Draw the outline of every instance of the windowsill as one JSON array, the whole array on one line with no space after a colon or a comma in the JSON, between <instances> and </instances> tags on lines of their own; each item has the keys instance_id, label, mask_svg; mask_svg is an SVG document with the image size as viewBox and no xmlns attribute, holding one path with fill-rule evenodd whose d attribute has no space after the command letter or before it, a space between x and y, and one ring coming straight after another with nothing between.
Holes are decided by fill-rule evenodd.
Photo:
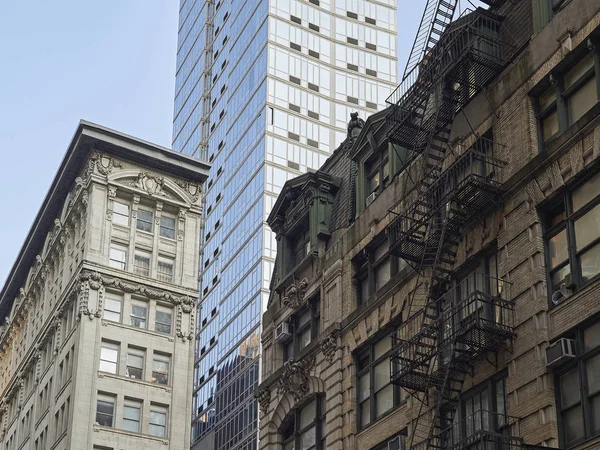
<instances>
[{"instance_id":1,"label":"windowsill","mask_svg":"<svg viewBox=\"0 0 600 450\"><path fill-rule=\"evenodd\" d=\"M578 303L583 296L587 295L592 291L600 289L600 276L597 276L584 285L582 288L578 289L568 298L564 300L557 305L552 304L551 300L549 300L550 306L548 313L551 320L556 316L563 314L565 309L569 308L573 305ZM559 338L567 329L556 332L551 332L548 337L551 342ZM580 318L580 322L583 322L589 318L594 312L591 310L589 314ZM549 329L550 332L554 327L550 326Z\"/></svg>"},{"instance_id":2,"label":"windowsill","mask_svg":"<svg viewBox=\"0 0 600 450\"><path fill-rule=\"evenodd\" d=\"M168 438L162 438L146 434L141 433L137 433L119 429L111 427L103 426L95 423L93 426L95 432L102 431L112 433L149 440L157 441L167 446L169 442Z\"/></svg>"},{"instance_id":3,"label":"windowsill","mask_svg":"<svg viewBox=\"0 0 600 450\"><path fill-rule=\"evenodd\" d=\"M41 423L48 414L49 410L49 406L48 406L41 415L39 419L38 418L35 424L35 427L38 428L40 423Z\"/></svg>"},{"instance_id":4,"label":"windowsill","mask_svg":"<svg viewBox=\"0 0 600 450\"><path fill-rule=\"evenodd\" d=\"M52 446L51 445L51 450L52 450L57 447L60 442L65 438L67 434L67 430L65 430L56 440Z\"/></svg>"},{"instance_id":5,"label":"windowsill","mask_svg":"<svg viewBox=\"0 0 600 450\"><path fill-rule=\"evenodd\" d=\"M139 379L116 374L112 374L108 372L103 372L98 370L96 375L100 378L108 378L120 380L130 382L141 385L153 387L157 388L162 389L169 393L172 391L172 386L170 385L161 384Z\"/></svg>"},{"instance_id":6,"label":"windowsill","mask_svg":"<svg viewBox=\"0 0 600 450\"><path fill-rule=\"evenodd\" d=\"M119 328L123 328L129 330L135 330L145 334L148 334L154 336L162 337L169 340L171 342L175 341L173 335L170 335L150 330L146 328L141 328L123 324L124 323L115 322L102 318L102 326L114 326Z\"/></svg>"},{"instance_id":7,"label":"windowsill","mask_svg":"<svg viewBox=\"0 0 600 450\"><path fill-rule=\"evenodd\" d=\"M600 444L600 435L597 435L581 442L565 447L566 449L571 450L593 450L598 448L598 444Z\"/></svg>"},{"instance_id":8,"label":"windowsill","mask_svg":"<svg viewBox=\"0 0 600 450\"><path fill-rule=\"evenodd\" d=\"M136 228L136 235L137 233L148 236L149 237L154 237L154 233L152 232L150 232L139 229Z\"/></svg>"}]
</instances>

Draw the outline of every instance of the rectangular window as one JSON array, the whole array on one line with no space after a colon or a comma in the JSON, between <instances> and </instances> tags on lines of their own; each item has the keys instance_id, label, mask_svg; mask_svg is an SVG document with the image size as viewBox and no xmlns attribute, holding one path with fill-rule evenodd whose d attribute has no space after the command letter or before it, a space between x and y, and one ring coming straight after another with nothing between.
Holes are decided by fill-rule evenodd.
<instances>
[{"instance_id":1,"label":"rectangular window","mask_svg":"<svg viewBox=\"0 0 600 450\"><path fill-rule=\"evenodd\" d=\"M392 339L389 334L374 343L368 345L358 353L357 364L358 377L357 384L358 388L357 397L359 412L359 427L363 428L400 404L404 396L400 388L391 383L391 364L390 359L392 347Z\"/></svg>"},{"instance_id":2,"label":"rectangular window","mask_svg":"<svg viewBox=\"0 0 600 450\"><path fill-rule=\"evenodd\" d=\"M102 341L101 346L100 359L99 370L105 372L115 374L117 373L117 369L119 349L119 345L111 342Z\"/></svg>"},{"instance_id":3,"label":"rectangular window","mask_svg":"<svg viewBox=\"0 0 600 450\"><path fill-rule=\"evenodd\" d=\"M106 321L107 320L120 323L121 321L122 297L108 292L105 295L103 317Z\"/></svg>"},{"instance_id":4,"label":"rectangular window","mask_svg":"<svg viewBox=\"0 0 600 450\"><path fill-rule=\"evenodd\" d=\"M139 349L130 347L128 348L127 363L127 370L126 374L129 378L138 379L143 379L144 363L144 358L145 354L144 350Z\"/></svg>"},{"instance_id":5,"label":"rectangular window","mask_svg":"<svg viewBox=\"0 0 600 450\"><path fill-rule=\"evenodd\" d=\"M169 356L155 353L153 357L152 374L152 382L159 384L165 385L169 385L169 376L170 358Z\"/></svg>"},{"instance_id":6,"label":"rectangular window","mask_svg":"<svg viewBox=\"0 0 600 450\"><path fill-rule=\"evenodd\" d=\"M99 394L97 399L96 418L95 420L98 425L109 427L113 427L114 423L114 416L115 398L114 396L102 395Z\"/></svg>"},{"instance_id":7,"label":"rectangular window","mask_svg":"<svg viewBox=\"0 0 600 450\"><path fill-rule=\"evenodd\" d=\"M113 207L112 223L126 227L130 226L129 225L129 205L121 202L115 201Z\"/></svg>"},{"instance_id":8,"label":"rectangular window","mask_svg":"<svg viewBox=\"0 0 600 450\"><path fill-rule=\"evenodd\" d=\"M576 122L598 102L598 95L594 60L595 54L589 53L570 69L562 74L557 73L553 74L552 85L548 85L544 92L537 96L537 116L540 129L540 138L544 144Z\"/></svg>"},{"instance_id":9,"label":"rectangular window","mask_svg":"<svg viewBox=\"0 0 600 450\"><path fill-rule=\"evenodd\" d=\"M175 239L175 218L163 215L160 219L160 236L165 237L171 239Z\"/></svg>"},{"instance_id":10,"label":"rectangular window","mask_svg":"<svg viewBox=\"0 0 600 450\"><path fill-rule=\"evenodd\" d=\"M173 282L174 262L172 259L169 259L162 257L158 259L157 272L157 276L158 280L165 282L169 282L169 283Z\"/></svg>"},{"instance_id":11,"label":"rectangular window","mask_svg":"<svg viewBox=\"0 0 600 450\"><path fill-rule=\"evenodd\" d=\"M579 346L583 344L576 359L563 368L559 369L555 376L556 384L555 389L559 414L559 432L562 448L569 448L594 437L600 435L600 376L600 321L590 326L578 330L570 337L575 339Z\"/></svg>"},{"instance_id":12,"label":"rectangular window","mask_svg":"<svg viewBox=\"0 0 600 450\"><path fill-rule=\"evenodd\" d=\"M155 331L165 334L171 334L172 316L172 310L168 308L158 306L156 307L155 326Z\"/></svg>"},{"instance_id":13,"label":"rectangular window","mask_svg":"<svg viewBox=\"0 0 600 450\"><path fill-rule=\"evenodd\" d=\"M131 309L130 322L131 326L138 328L147 328L147 304L143 302L139 301L131 301Z\"/></svg>"},{"instance_id":14,"label":"rectangular window","mask_svg":"<svg viewBox=\"0 0 600 450\"><path fill-rule=\"evenodd\" d=\"M138 209L137 213L136 228L139 230L151 233L153 225L153 213L154 212L142 209Z\"/></svg>"},{"instance_id":15,"label":"rectangular window","mask_svg":"<svg viewBox=\"0 0 600 450\"><path fill-rule=\"evenodd\" d=\"M546 217L546 265L548 269L549 286L551 286L551 299L554 304L558 304L562 300L561 287L573 288L583 286L600 274L600 172L563 195L556 206L549 208Z\"/></svg>"},{"instance_id":16,"label":"rectangular window","mask_svg":"<svg viewBox=\"0 0 600 450\"><path fill-rule=\"evenodd\" d=\"M127 249L125 246L113 243L111 243L109 254L109 266L115 268L122 270L126 270L127 253Z\"/></svg>"},{"instance_id":17,"label":"rectangular window","mask_svg":"<svg viewBox=\"0 0 600 450\"><path fill-rule=\"evenodd\" d=\"M301 352L304 348L308 347L313 340L318 336L320 328L320 299L313 299L308 302L306 306L296 313L291 319L293 339L284 348L284 357L286 360Z\"/></svg>"},{"instance_id":18,"label":"rectangular window","mask_svg":"<svg viewBox=\"0 0 600 450\"><path fill-rule=\"evenodd\" d=\"M123 426L122 424L124 430L137 433L140 432L141 405L141 402L132 400L128 400L126 399L124 404L123 415Z\"/></svg>"},{"instance_id":19,"label":"rectangular window","mask_svg":"<svg viewBox=\"0 0 600 450\"><path fill-rule=\"evenodd\" d=\"M162 437L166 437L167 435L166 431L167 415L167 411L165 407L155 405L151 405L149 421L149 434L153 436Z\"/></svg>"},{"instance_id":20,"label":"rectangular window","mask_svg":"<svg viewBox=\"0 0 600 450\"><path fill-rule=\"evenodd\" d=\"M150 266L151 254L143 251L136 250L134 257L134 272L139 275L144 276L150 276Z\"/></svg>"}]
</instances>

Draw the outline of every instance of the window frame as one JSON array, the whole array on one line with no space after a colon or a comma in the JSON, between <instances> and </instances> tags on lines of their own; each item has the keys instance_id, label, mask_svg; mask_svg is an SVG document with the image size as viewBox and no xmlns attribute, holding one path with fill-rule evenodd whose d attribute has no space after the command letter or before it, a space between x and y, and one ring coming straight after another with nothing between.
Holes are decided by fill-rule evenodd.
<instances>
[{"instance_id":1,"label":"window frame","mask_svg":"<svg viewBox=\"0 0 600 450\"><path fill-rule=\"evenodd\" d=\"M383 288L399 273L408 266L402 259L390 253L389 248L389 242L385 236L381 236L374 239L354 261L355 269L355 273L354 277L356 289L357 306L361 306L369 302L372 296ZM389 261L389 276L387 281L382 285L377 288L376 281L376 274L378 269ZM387 250L381 253L379 251L383 245L387 245ZM364 292L364 283L367 283L366 288L366 292ZM380 254L376 260L377 253ZM366 298L362 298L366 295Z\"/></svg>"},{"instance_id":2,"label":"window frame","mask_svg":"<svg viewBox=\"0 0 600 450\"><path fill-rule=\"evenodd\" d=\"M326 445L323 426L326 422L326 410L325 403L326 399L324 395L314 395L306 400L298 407L291 412L291 416L285 419L280 427L279 432L282 438L282 447L284 450L287 448L301 448L301 437L313 427L315 431L315 444L312 450L326 450ZM313 400L315 403L315 410L316 412L314 420L304 427L300 429L301 423L301 416L303 409L307 407ZM294 425L290 436L285 437L284 431L289 430L290 425ZM292 443L293 447L287 447Z\"/></svg>"},{"instance_id":3,"label":"window frame","mask_svg":"<svg viewBox=\"0 0 600 450\"><path fill-rule=\"evenodd\" d=\"M148 316L149 304L142 300L132 299L130 303L130 321L129 326L140 329L147 329L148 325ZM140 315L134 314L134 308L144 308L145 312L143 317ZM143 320L143 326L135 325L135 320L139 320L141 324Z\"/></svg>"},{"instance_id":4,"label":"window frame","mask_svg":"<svg viewBox=\"0 0 600 450\"><path fill-rule=\"evenodd\" d=\"M149 421L148 434L152 436L163 438L167 438L168 434L167 432L168 424L168 409L166 406L162 406L151 403L149 413ZM157 424L152 422L152 413L157 414L162 414L164 417L164 425ZM161 435L153 433L152 429L153 425L155 427L163 427L163 434Z\"/></svg>"},{"instance_id":5,"label":"window frame","mask_svg":"<svg viewBox=\"0 0 600 450\"><path fill-rule=\"evenodd\" d=\"M283 352L285 361L300 354L305 349L311 345L317 338L320 332L320 306L321 304L319 296L315 296L307 301L298 311L294 313L289 322L292 329L292 339L284 344ZM302 348L300 348L300 335L310 328L310 342ZM302 325L299 325L299 318L307 312L310 312L310 319Z\"/></svg>"},{"instance_id":6,"label":"window frame","mask_svg":"<svg viewBox=\"0 0 600 450\"><path fill-rule=\"evenodd\" d=\"M134 257L133 272L138 275L148 277L150 276L151 272L152 253L148 251L140 249L136 249L134 252ZM147 260L147 268L138 264L138 256L140 259L142 258Z\"/></svg>"},{"instance_id":7,"label":"window frame","mask_svg":"<svg viewBox=\"0 0 600 450\"><path fill-rule=\"evenodd\" d=\"M98 393L96 401L96 411L95 422L102 426L113 428L115 427L115 418L116 396L112 395ZM112 410L110 414L106 413L98 413L98 406L100 402L101 402L107 405L111 405ZM99 414L104 417L110 417L110 425L105 425L101 424L98 420L98 416Z\"/></svg>"},{"instance_id":8,"label":"window frame","mask_svg":"<svg viewBox=\"0 0 600 450\"><path fill-rule=\"evenodd\" d=\"M560 195L544 208L543 214L544 232L544 253L548 291L548 300L550 308L556 306L552 301L552 296L559 286L555 286L552 279L553 274L568 266L571 280L566 287L574 287L579 290L600 279L600 271L584 282L580 260L582 255L600 245L600 234L580 249L576 247L577 238L575 230L575 223L587 214L600 205L600 192L590 199L577 210L573 210L573 194L588 183L593 181L596 177L600 177L600 170L588 174L576 184L567 188ZM550 256L550 240L565 231L567 254L567 258L553 266ZM550 223L552 218L558 217L557 211L564 216L556 223Z\"/></svg>"},{"instance_id":9,"label":"window frame","mask_svg":"<svg viewBox=\"0 0 600 450\"><path fill-rule=\"evenodd\" d=\"M106 292L104 301L103 310L103 320L105 320L116 323L121 323L122 319L123 309L123 295L115 294L111 292ZM119 303L119 310L118 312L119 320L115 321L106 317L105 312L107 311L113 314L117 314L117 312L111 309L107 309L107 300L113 301Z\"/></svg>"},{"instance_id":10,"label":"window frame","mask_svg":"<svg viewBox=\"0 0 600 450\"><path fill-rule=\"evenodd\" d=\"M575 339L576 343L577 355L573 360L554 371L555 394L559 439L562 448L570 449L577 446L587 441L600 436L600 427L594 432L592 428L594 412L591 403L592 398L600 396L600 389L590 393L588 384L587 369L586 363L595 358L600 357L600 344L586 350L585 345L585 331L592 328L600 323L600 317L596 316L593 319L581 324L566 337ZM564 413L577 407L580 406L583 423L583 437L568 443L566 441ZM563 407L561 391L561 377L565 375L575 369L578 380L578 386L579 400L575 403Z\"/></svg>"},{"instance_id":11,"label":"window frame","mask_svg":"<svg viewBox=\"0 0 600 450\"><path fill-rule=\"evenodd\" d=\"M160 255L157 262L157 279L163 282L172 283L174 279L175 275L175 259L166 257ZM170 274L159 269L164 266L170 266L171 270Z\"/></svg>"},{"instance_id":12,"label":"window frame","mask_svg":"<svg viewBox=\"0 0 600 450\"><path fill-rule=\"evenodd\" d=\"M160 305L156 305L155 312L155 318L154 331L163 334L168 335L172 335L173 313L173 309L171 308ZM159 313L164 314L169 314L169 323L159 321L158 318ZM157 325L164 326L166 327L168 324L168 332L157 329Z\"/></svg>"},{"instance_id":13,"label":"window frame","mask_svg":"<svg viewBox=\"0 0 600 450\"><path fill-rule=\"evenodd\" d=\"M170 215L161 214L159 222L159 236L171 240L175 240L176 236L176 232L177 224L176 218ZM173 227L168 226L163 223L163 219L168 220L173 220ZM169 230L173 233L166 233L162 230Z\"/></svg>"},{"instance_id":14,"label":"window frame","mask_svg":"<svg viewBox=\"0 0 600 450\"><path fill-rule=\"evenodd\" d=\"M171 367L171 357L172 356L157 352L154 352L152 362L152 382L158 384L168 386L171 380L171 373L170 375ZM155 370L155 364L156 360L167 364L167 370L164 375L166 378L165 382L158 382L159 378L155 376L155 373L159 373L163 374L163 372L159 372Z\"/></svg>"},{"instance_id":15,"label":"window frame","mask_svg":"<svg viewBox=\"0 0 600 450\"><path fill-rule=\"evenodd\" d=\"M154 230L153 224L154 220L154 213L151 209L139 208L136 215L136 230L146 233L152 234ZM140 227L140 224L145 225L143 224L149 225L149 230ZM149 214L149 219L145 219L141 217L144 214Z\"/></svg>"},{"instance_id":16,"label":"window frame","mask_svg":"<svg viewBox=\"0 0 600 450\"><path fill-rule=\"evenodd\" d=\"M357 391L356 400L356 421L358 430L363 430L380 420L405 403L407 397L403 393L402 388L391 382L391 375L389 381L386 385L375 391L375 368L386 361L388 361L390 365L388 372L391 374L391 356L393 352L393 343L391 329L395 333L400 324L398 323L392 323L378 334L378 336L357 350L355 354L356 380ZM377 415L377 407L376 400L377 394L391 385L393 388L393 404L391 408ZM384 339L390 339L390 348L384 353L375 359L375 346ZM368 374L369 388L369 394L367 398L361 400L360 395L360 379ZM369 422L365 424L362 423L362 412L363 404L368 401L369 403ZM361 365L366 358L369 362L361 368Z\"/></svg>"},{"instance_id":17,"label":"window frame","mask_svg":"<svg viewBox=\"0 0 600 450\"><path fill-rule=\"evenodd\" d=\"M144 380L144 377L146 358L145 359L146 354L145 350L137 347L129 346L127 350L126 371L126 376L131 379ZM137 358L141 358L141 367L137 367L130 364L130 356ZM140 376L131 375L130 368L133 368L141 371Z\"/></svg>"},{"instance_id":18,"label":"window frame","mask_svg":"<svg viewBox=\"0 0 600 450\"><path fill-rule=\"evenodd\" d=\"M119 370L119 362L120 344L117 342L102 340L101 343L99 363L99 369L97 370L107 373L118 374ZM116 357L115 361L111 361L103 358L103 351L105 349L117 352L116 353ZM109 364L114 364L114 371L108 371L102 369L102 363L103 361Z\"/></svg>"},{"instance_id":19,"label":"window frame","mask_svg":"<svg viewBox=\"0 0 600 450\"><path fill-rule=\"evenodd\" d=\"M109 267L123 271L127 270L127 263L129 250L127 245L115 242L111 242L109 249ZM114 259L113 254L113 250L118 251L123 253L123 261L118 259Z\"/></svg>"},{"instance_id":20,"label":"window frame","mask_svg":"<svg viewBox=\"0 0 600 450\"><path fill-rule=\"evenodd\" d=\"M538 139L540 150L542 149L569 128L576 122L571 120L568 104L568 100L578 93L594 76L596 80L596 106L600 101L600 61L599 50L595 49L589 49L589 42L587 47L583 47L573 51L569 63L565 67L557 69L551 74L548 80L541 84L540 88L535 88L543 91L535 95L535 110L538 132ZM569 88L565 88L565 76L591 54L593 61L592 66L575 81ZM543 121L549 117L552 113L557 113L558 129L556 133L544 140L544 132ZM554 89L554 101L542 109L540 103L540 99L543 95ZM594 105L589 110L593 109Z\"/></svg>"},{"instance_id":21,"label":"window frame","mask_svg":"<svg viewBox=\"0 0 600 450\"><path fill-rule=\"evenodd\" d=\"M131 209L131 205L123 199L117 199L119 200L114 200L113 205L112 218L111 222L113 225L117 225L121 227L128 228L130 227ZM127 214L122 213L117 211L116 205L124 206L127 210ZM118 218L125 218L126 224L120 223Z\"/></svg>"},{"instance_id":22,"label":"window frame","mask_svg":"<svg viewBox=\"0 0 600 450\"><path fill-rule=\"evenodd\" d=\"M143 409L143 402L140 400L125 398L123 405L123 414L121 428L122 430L134 433L141 433L142 429ZM137 421L126 417L126 408L137 410L138 417ZM137 423L137 428L136 430L125 428L125 423Z\"/></svg>"}]
</instances>

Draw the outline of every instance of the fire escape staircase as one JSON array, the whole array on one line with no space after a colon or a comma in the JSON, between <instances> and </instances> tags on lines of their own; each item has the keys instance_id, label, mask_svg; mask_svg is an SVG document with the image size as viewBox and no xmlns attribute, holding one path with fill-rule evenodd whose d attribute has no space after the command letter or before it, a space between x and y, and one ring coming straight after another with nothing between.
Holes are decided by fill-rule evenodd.
<instances>
[{"instance_id":1,"label":"fire escape staircase","mask_svg":"<svg viewBox=\"0 0 600 450\"><path fill-rule=\"evenodd\" d=\"M494 148L480 138L444 170L448 155L451 125L455 115L496 76L504 64L499 33L501 19L485 10L468 11L450 25L446 24L438 39L430 34L433 44L426 47L419 64L414 65L388 100L390 106L388 116L389 140L410 150L421 169L413 194L415 199L407 209L395 216L388 226L390 252L410 263L416 271L416 287L403 308L407 318L397 335L391 360L391 380L421 401L408 448L428 449L449 448L443 433L443 427L453 423L457 399L467 375L472 373L474 363L499 349L513 334L512 322L513 302L483 291L475 291L465 299L450 298L448 288L463 227L479 215L483 209L497 201L501 194L498 172L504 165L486 150ZM438 7L445 8L451 19L454 11L450 2L438 1Z\"/></svg>"}]
</instances>

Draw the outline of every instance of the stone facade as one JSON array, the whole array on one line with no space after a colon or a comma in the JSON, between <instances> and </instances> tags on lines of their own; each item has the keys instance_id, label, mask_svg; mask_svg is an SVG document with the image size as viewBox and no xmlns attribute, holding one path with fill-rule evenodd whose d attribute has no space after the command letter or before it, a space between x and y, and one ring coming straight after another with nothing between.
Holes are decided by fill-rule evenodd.
<instances>
[{"instance_id":1,"label":"stone facade","mask_svg":"<svg viewBox=\"0 0 600 450\"><path fill-rule=\"evenodd\" d=\"M566 358L563 363L549 367L545 351L561 337L576 339L585 327L587 334L600 319L599 281L594 276L598 264L580 270L593 271L587 282L563 282L561 287L567 298L556 298L550 271L555 261L550 253L548 215L566 194L600 172L600 107L594 101L578 120L561 119L560 132L543 143L542 117L538 120L538 99L543 91L571 69L583 55L592 52L598 75L599 61L595 45L600 23L600 1L573 0L565 2L548 23L540 23L537 1L519 0L501 3L496 12L504 17L503 29L511 38L512 58L487 88L469 101L453 120L445 169L480 137L492 134L494 157L506 164L495 173L503 192L498 201L462 230L453 265L454 276L469 272L471 266L493 256L495 273L510 290L510 302L514 302L514 339L502 344L486 359L476 362L456 395L461 408L472 408L475 394L481 403L484 394L490 410L502 403L509 434L517 439L511 448L542 447L589 449L600 447L600 438L586 416L583 437L568 429L566 408L561 405L560 381L572 366L587 367L585 359L597 352L577 348L578 358ZM398 212L410 205L422 162L418 157L405 169L392 162L396 151L387 141L389 123L385 110L350 128L349 137L319 171L321 180L329 175L337 187L330 196L311 196L310 209L317 202L328 203L329 219L318 224L327 228L310 241L311 251L299 261L285 242L297 242L298 199L307 198L302 186L308 179L288 181L269 219L280 243L277 266L273 277L270 301L263 320L263 380L257 393L261 408L259 449L276 450L304 432L291 424L297 412L302 413L313 398L323 398L322 415L315 418L317 448L344 449L409 448L421 411L420 428L429 407L420 410L422 395L395 391L382 415L361 405L365 392L358 379L371 370L362 368L364 354L371 365L378 355L378 344L398 330L409 316L408 301L419 288L414 271L400 263L382 283L369 279L377 276L378 250L389 240L388 231ZM377 153L390 156L389 183L365 204L365 165ZM310 340L296 335L304 328L302 316L313 304L319 308ZM361 261L367 261L370 290L363 291ZM378 381L377 374L365 394L374 396ZM592 397L591 381L595 374L581 391ZM582 400L588 414L592 404ZM368 404L379 407L379 399Z\"/></svg>"},{"instance_id":2,"label":"stone facade","mask_svg":"<svg viewBox=\"0 0 600 450\"><path fill-rule=\"evenodd\" d=\"M194 340L202 188L209 167L186 156L83 121L79 127L0 296L0 311L3 317L0 338L0 445L5 449L189 449Z\"/></svg>"}]
</instances>

